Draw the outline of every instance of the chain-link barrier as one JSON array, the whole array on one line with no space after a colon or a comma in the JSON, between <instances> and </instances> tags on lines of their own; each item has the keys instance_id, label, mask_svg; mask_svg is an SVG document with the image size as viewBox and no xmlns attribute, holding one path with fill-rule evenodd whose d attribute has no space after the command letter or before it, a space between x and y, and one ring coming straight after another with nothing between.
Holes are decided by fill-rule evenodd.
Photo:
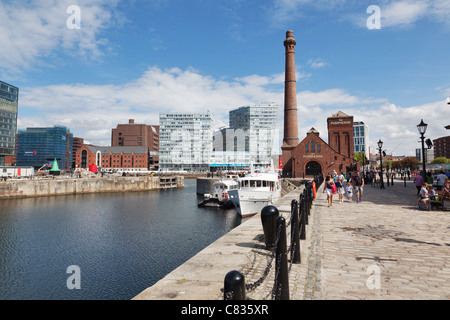
<instances>
[{"instance_id":1,"label":"chain-link barrier","mask_svg":"<svg viewBox=\"0 0 450 320\"><path fill-rule=\"evenodd\" d=\"M239 290L249 292L251 292L258 288L268 277L272 269L274 258L276 261L274 276L274 284L272 288L265 298L266 300L270 296L272 300L279 300L286 296L286 289L288 300L288 283L282 283L288 281L286 275L282 274L282 264L287 261L281 256L289 254L289 266L285 265L288 274L291 270L292 264L301 263L300 252L300 240L305 240L306 226L308 223L308 218L316 190L320 187L324 180L323 176L316 176L312 182L307 182L303 191L299 197L299 201L293 200L291 204L291 209L288 222L283 218L282 223L284 230L280 227L277 219L276 235L273 247L271 247L267 265L265 266L263 274L254 282L247 284L242 284ZM224 300L239 300L236 296L245 297L245 292L236 293L235 289L226 288L227 284L221 291L224 295ZM238 282L244 281L244 276L236 270L227 274L225 281L226 285L229 274L237 279L230 279ZM286 247L286 228L291 227L289 248ZM279 248L280 244L284 244L284 248ZM280 239L283 234L285 239Z\"/></svg>"}]
</instances>

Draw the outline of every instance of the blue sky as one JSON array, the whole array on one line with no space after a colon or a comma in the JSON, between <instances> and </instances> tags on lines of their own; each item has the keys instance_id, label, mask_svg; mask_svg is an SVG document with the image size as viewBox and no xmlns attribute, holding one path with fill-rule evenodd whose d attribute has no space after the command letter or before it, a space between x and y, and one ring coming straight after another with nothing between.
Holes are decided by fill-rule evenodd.
<instances>
[{"instance_id":1,"label":"blue sky","mask_svg":"<svg viewBox=\"0 0 450 320\"><path fill-rule=\"evenodd\" d=\"M1 0L0 5L0 79L20 88L18 127L65 125L75 134L94 144L106 145L110 144L111 128L132 118L141 123L157 124L159 112L183 111L212 112L215 127L227 126L229 111L241 106L274 100L280 107L279 129L282 133L284 54L283 42L287 30L293 30L297 41L296 56L300 140L312 126L318 129L326 140L326 118L340 110L354 116L355 121L364 121L369 127L372 149L380 138L384 141L387 153L397 155L413 155L419 137L416 126L422 118L430 125L426 135L432 139L448 135L444 127L450 123L450 108L445 101L450 94L450 0L392 0L370 1L342 0L152 0L114 0L71 0L11 1ZM381 29L369 29L366 22L373 12L366 12L370 5L379 6L381 15ZM77 5L80 9L80 29L68 29L69 5Z\"/></svg>"}]
</instances>

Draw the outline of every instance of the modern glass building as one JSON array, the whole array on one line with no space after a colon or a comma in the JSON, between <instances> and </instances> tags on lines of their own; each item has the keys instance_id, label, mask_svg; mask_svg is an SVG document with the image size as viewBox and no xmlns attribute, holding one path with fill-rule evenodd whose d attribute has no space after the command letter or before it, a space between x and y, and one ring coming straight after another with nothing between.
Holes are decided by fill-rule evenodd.
<instances>
[{"instance_id":1,"label":"modern glass building","mask_svg":"<svg viewBox=\"0 0 450 320\"><path fill-rule=\"evenodd\" d=\"M5 157L9 156L13 157L15 154L17 125L18 103L19 90L18 88L4 82L0 81L0 166L5 164Z\"/></svg>"},{"instance_id":2,"label":"modern glass building","mask_svg":"<svg viewBox=\"0 0 450 320\"><path fill-rule=\"evenodd\" d=\"M201 171L209 169L210 157L212 149L213 131L212 126L213 120L209 111L205 113L160 113L159 150L159 163L161 171Z\"/></svg>"},{"instance_id":3,"label":"modern glass building","mask_svg":"<svg viewBox=\"0 0 450 320\"><path fill-rule=\"evenodd\" d=\"M270 164L273 148L274 138L275 134L278 109L278 105L271 103L262 103L262 104L251 106L245 106L229 111L229 125L230 129L234 130L233 135L229 136L233 139L232 142L225 139L227 145L232 146L221 150L216 147L216 151L236 152L248 152L248 158L256 165L261 165L265 166ZM243 141L236 147L236 142ZM243 135L241 138L239 134ZM238 146L243 146L243 148Z\"/></svg>"},{"instance_id":4,"label":"modern glass building","mask_svg":"<svg viewBox=\"0 0 450 320\"><path fill-rule=\"evenodd\" d=\"M38 169L45 164L52 163L55 158L57 159L59 168L63 170L71 169L73 159L72 155L73 149L73 135L68 128L61 126L55 126L52 128L28 128L25 130L18 130L17 139L17 149L16 162L17 166L32 166Z\"/></svg>"},{"instance_id":5,"label":"modern glass building","mask_svg":"<svg viewBox=\"0 0 450 320\"><path fill-rule=\"evenodd\" d=\"M355 153L363 152L364 151L368 156L369 154L369 131L368 126L363 123L365 122L354 122L353 127L354 150Z\"/></svg>"}]
</instances>

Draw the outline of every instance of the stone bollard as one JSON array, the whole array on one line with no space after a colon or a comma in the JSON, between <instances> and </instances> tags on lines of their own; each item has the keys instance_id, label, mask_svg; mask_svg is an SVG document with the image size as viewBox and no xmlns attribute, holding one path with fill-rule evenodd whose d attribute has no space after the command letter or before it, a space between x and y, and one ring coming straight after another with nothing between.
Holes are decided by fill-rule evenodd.
<instances>
[{"instance_id":1,"label":"stone bollard","mask_svg":"<svg viewBox=\"0 0 450 320\"><path fill-rule=\"evenodd\" d=\"M289 290L288 267L287 253L286 234L286 222L284 217L281 216L277 218L277 234L279 234L279 238L278 243L276 250L276 263L277 269L275 272L276 277L275 280L275 285L274 300L289 300Z\"/></svg>"},{"instance_id":2,"label":"stone bollard","mask_svg":"<svg viewBox=\"0 0 450 320\"><path fill-rule=\"evenodd\" d=\"M308 202L307 189L304 189L303 196L303 203L304 217L304 221L305 225L307 225L309 224L308 213Z\"/></svg>"},{"instance_id":3,"label":"stone bollard","mask_svg":"<svg viewBox=\"0 0 450 320\"><path fill-rule=\"evenodd\" d=\"M263 208L261 212L261 219L263 227L265 243L268 250L272 249L275 245L276 239L277 218L279 217L279 211L275 206L269 205Z\"/></svg>"},{"instance_id":4,"label":"stone bollard","mask_svg":"<svg viewBox=\"0 0 450 320\"><path fill-rule=\"evenodd\" d=\"M291 203L291 238L291 253L290 251L291 262L295 264L299 264L301 261L300 251L299 230L299 215L298 204L297 200L293 199Z\"/></svg>"},{"instance_id":5,"label":"stone bollard","mask_svg":"<svg viewBox=\"0 0 450 320\"><path fill-rule=\"evenodd\" d=\"M305 213L304 196L303 194L300 195L299 212L299 230L300 234L299 236L300 240L306 240L306 220L307 218Z\"/></svg>"},{"instance_id":6,"label":"stone bollard","mask_svg":"<svg viewBox=\"0 0 450 320\"><path fill-rule=\"evenodd\" d=\"M225 277L224 284L224 300L246 300L245 289L245 279L243 275L238 271L233 270L229 272Z\"/></svg>"}]
</instances>

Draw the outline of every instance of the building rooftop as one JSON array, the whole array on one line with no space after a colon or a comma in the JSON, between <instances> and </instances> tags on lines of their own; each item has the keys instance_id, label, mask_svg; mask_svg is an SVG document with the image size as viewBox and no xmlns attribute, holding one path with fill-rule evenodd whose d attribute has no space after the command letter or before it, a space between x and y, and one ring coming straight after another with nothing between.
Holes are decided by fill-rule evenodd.
<instances>
[{"instance_id":1,"label":"building rooftop","mask_svg":"<svg viewBox=\"0 0 450 320\"><path fill-rule=\"evenodd\" d=\"M122 153L127 154L133 153L138 154L147 154L148 150L148 148L147 147L139 146L131 146L115 147L103 146L99 146L87 145L88 149L93 153L95 153L99 150L102 154L105 153L109 153L118 154L122 152Z\"/></svg>"}]
</instances>

